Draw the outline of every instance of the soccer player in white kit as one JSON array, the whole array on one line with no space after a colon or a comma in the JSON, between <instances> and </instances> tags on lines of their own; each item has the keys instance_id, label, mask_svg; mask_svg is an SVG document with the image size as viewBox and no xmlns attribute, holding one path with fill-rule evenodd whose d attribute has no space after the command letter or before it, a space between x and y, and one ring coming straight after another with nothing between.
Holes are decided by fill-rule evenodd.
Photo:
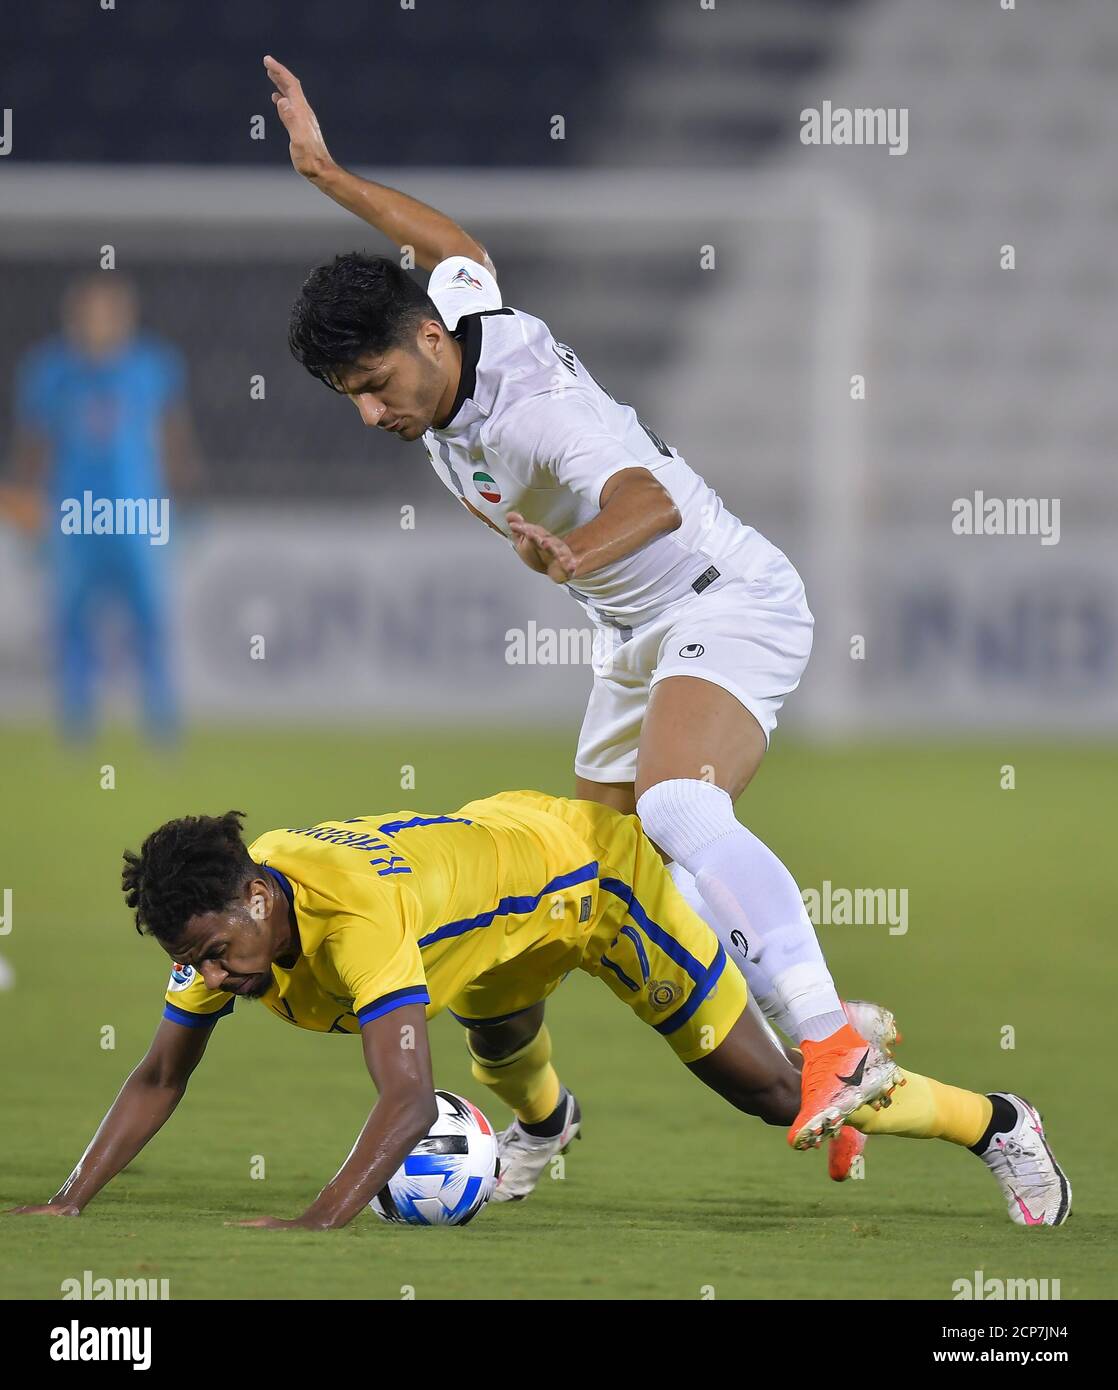
<instances>
[{"instance_id":1,"label":"soccer player in white kit","mask_svg":"<svg viewBox=\"0 0 1118 1390\"><path fill-rule=\"evenodd\" d=\"M264 59L297 172L400 246L412 247L416 265L431 272L427 293L394 261L353 253L312 271L292 312L290 340L293 353L313 375L351 398L365 424L424 442L436 473L467 509L507 539L525 564L570 590L596 625L595 675L576 755L577 795L640 816L645 832L670 862L676 886L722 938L763 1011L802 1051L803 1104L788 1134L794 1148L809 1148L840 1135L845 1120L859 1105L886 1102L898 1074L888 1050L893 1020L885 1010L844 1013L796 882L775 854L734 817L734 804L759 768L784 698L798 686L811 649L813 622L801 580L789 560L758 532L740 521L678 454L642 423L631 406L615 401L540 319L505 305L487 251L448 217L403 194L359 178L334 163L296 77L272 58ZM554 1115L519 1141L547 1153L578 1130L573 1098L564 1093ZM496 1057L528 1042L514 1020L503 1020ZM540 1019L523 1021L535 1037Z\"/></svg>"}]
</instances>

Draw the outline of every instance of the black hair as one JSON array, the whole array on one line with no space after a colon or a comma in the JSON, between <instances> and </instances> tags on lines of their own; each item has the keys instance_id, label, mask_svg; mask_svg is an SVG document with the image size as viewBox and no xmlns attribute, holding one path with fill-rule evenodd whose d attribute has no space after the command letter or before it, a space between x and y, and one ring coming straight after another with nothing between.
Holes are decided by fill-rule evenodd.
<instances>
[{"instance_id":1,"label":"black hair","mask_svg":"<svg viewBox=\"0 0 1118 1390\"><path fill-rule=\"evenodd\" d=\"M179 940L191 916L217 911L231 904L256 868L244 843L241 831L244 813L230 810L220 817L190 816L168 821L145 838L139 855L125 850L121 885L128 907L134 910L137 932L150 934L167 946Z\"/></svg>"},{"instance_id":2,"label":"black hair","mask_svg":"<svg viewBox=\"0 0 1118 1390\"><path fill-rule=\"evenodd\" d=\"M337 391L337 373L366 354L380 355L394 347L411 346L419 323L428 318L443 323L441 315L425 290L396 262L352 251L313 269L304 282L289 319L288 343L293 356L316 378Z\"/></svg>"}]
</instances>

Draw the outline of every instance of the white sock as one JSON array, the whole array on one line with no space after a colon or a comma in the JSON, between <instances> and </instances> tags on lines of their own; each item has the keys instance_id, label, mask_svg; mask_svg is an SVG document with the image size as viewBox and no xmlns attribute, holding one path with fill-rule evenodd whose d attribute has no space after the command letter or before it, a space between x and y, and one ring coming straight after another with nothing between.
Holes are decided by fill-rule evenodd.
<instances>
[{"instance_id":1,"label":"white sock","mask_svg":"<svg viewBox=\"0 0 1118 1390\"><path fill-rule=\"evenodd\" d=\"M699 892L694 876L680 863L673 861L665 867L677 888L690 906L718 936L729 956L739 967L747 979L750 1003L755 1006L761 1022L776 1046L781 1047L769 1023L774 1024L789 1037L793 1036L793 1025L781 1003L772 980L758 962L749 956L748 920L735 902L726 920L737 917L740 926L728 931L721 918L713 913Z\"/></svg>"},{"instance_id":2,"label":"white sock","mask_svg":"<svg viewBox=\"0 0 1118 1390\"><path fill-rule=\"evenodd\" d=\"M760 840L736 820L730 795L712 784L695 779L671 779L654 785L639 798L636 810L646 834L659 848L693 874L700 894L727 935L736 930L745 932L750 957L768 977L795 1042L822 1040L846 1024L846 1018L797 885L786 867Z\"/></svg>"}]
</instances>

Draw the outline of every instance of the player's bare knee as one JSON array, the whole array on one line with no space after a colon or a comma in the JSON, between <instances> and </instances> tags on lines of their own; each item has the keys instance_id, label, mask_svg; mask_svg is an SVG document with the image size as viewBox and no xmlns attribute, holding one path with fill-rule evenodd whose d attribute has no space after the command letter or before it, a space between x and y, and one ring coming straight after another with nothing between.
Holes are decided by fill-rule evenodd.
<instances>
[{"instance_id":1,"label":"player's bare knee","mask_svg":"<svg viewBox=\"0 0 1118 1390\"><path fill-rule=\"evenodd\" d=\"M508 1057L527 1045L538 1033L544 1019L544 1006L540 1004L501 1022L468 1027L469 1047L475 1056L486 1061L498 1061Z\"/></svg>"}]
</instances>

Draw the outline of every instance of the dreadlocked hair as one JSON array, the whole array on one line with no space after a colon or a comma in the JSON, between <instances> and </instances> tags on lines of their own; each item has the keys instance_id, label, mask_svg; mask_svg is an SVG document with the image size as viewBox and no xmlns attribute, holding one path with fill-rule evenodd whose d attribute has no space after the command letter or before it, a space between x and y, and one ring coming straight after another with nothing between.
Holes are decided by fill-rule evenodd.
<instances>
[{"instance_id":1,"label":"dreadlocked hair","mask_svg":"<svg viewBox=\"0 0 1118 1390\"><path fill-rule=\"evenodd\" d=\"M166 822L144 840L139 855L125 850L121 885L128 907L134 911L136 932L149 934L167 946L179 939L190 917L219 910L231 904L255 868L242 838L243 812L231 810L220 816L189 816Z\"/></svg>"}]
</instances>

